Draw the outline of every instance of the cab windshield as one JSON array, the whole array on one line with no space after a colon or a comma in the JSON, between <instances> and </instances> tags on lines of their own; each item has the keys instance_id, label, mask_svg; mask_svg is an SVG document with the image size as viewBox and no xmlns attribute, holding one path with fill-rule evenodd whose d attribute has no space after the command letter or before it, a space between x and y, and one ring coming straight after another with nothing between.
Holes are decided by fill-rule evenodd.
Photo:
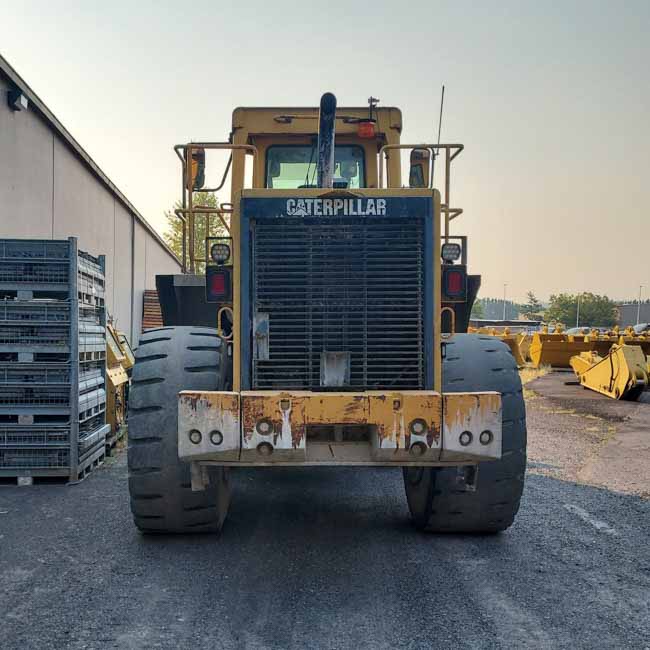
<instances>
[{"instance_id":1,"label":"cab windshield","mask_svg":"<svg viewBox=\"0 0 650 650\"><path fill-rule=\"evenodd\" d=\"M282 145L272 146L267 149L266 160L266 188L289 189L316 187L317 162L318 154L316 144L312 145ZM335 145L334 188L349 189L364 187L365 182L364 152L362 146L350 145Z\"/></svg>"}]
</instances>

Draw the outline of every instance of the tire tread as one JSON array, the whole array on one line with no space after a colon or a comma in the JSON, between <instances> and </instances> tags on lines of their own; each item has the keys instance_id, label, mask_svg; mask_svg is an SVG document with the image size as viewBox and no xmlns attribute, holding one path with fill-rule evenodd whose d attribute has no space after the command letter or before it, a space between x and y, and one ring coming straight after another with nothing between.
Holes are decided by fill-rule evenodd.
<instances>
[{"instance_id":1,"label":"tire tread","mask_svg":"<svg viewBox=\"0 0 650 650\"><path fill-rule=\"evenodd\" d=\"M406 491L419 489L421 496L416 500L408 500L415 526L429 532L470 533L491 533L503 531L512 524L518 511L523 490L526 464L526 421L522 387L515 361L508 347L492 337L458 334L447 345L447 354L443 361L443 392L495 390L502 394L503 418L502 422L503 442L502 458L497 461L479 463L475 491L458 488L458 468L434 468L423 474L422 486L415 488L406 478L408 470L404 470Z\"/></svg>"},{"instance_id":2,"label":"tire tread","mask_svg":"<svg viewBox=\"0 0 650 650\"><path fill-rule=\"evenodd\" d=\"M206 490L197 493L187 488L191 486L189 464L180 462L177 450L177 393L181 390L219 390L221 353L221 340L213 329L194 327L177 327L148 330L142 336L135 357L129 407L129 442L128 457L130 502L135 524L143 533L178 533L217 532L221 529L228 501L229 487L225 468L211 468L211 480ZM196 337L216 338L215 344L208 346L198 346Z\"/></svg>"}]
</instances>

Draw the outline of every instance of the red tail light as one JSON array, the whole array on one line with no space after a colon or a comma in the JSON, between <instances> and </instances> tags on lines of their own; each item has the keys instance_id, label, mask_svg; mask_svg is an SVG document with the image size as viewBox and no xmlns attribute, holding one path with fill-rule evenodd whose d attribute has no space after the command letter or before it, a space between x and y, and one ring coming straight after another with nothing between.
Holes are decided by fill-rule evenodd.
<instances>
[{"instance_id":1,"label":"red tail light","mask_svg":"<svg viewBox=\"0 0 650 650\"><path fill-rule=\"evenodd\" d=\"M444 292L448 297L455 298L465 297L466 289L466 276L463 270L452 268L446 268L444 272L443 280Z\"/></svg>"},{"instance_id":2,"label":"red tail light","mask_svg":"<svg viewBox=\"0 0 650 650\"><path fill-rule=\"evenodd\" d=\"M224 273L215 273L210 279L210 293L215 296L221 296L225 295L225 289L226 287Z\"/></svg>"},{"instance_id":3,"label":"red tail light","mask_svg":"<svg viewBox=\"0 0 650 650\"><path fill-rule=\"evenodd\" d=\"M208 266L206 269L206 302L226 302L230 301L232 294L231 272L229 268Z\"/></svg>"}]
</instances>

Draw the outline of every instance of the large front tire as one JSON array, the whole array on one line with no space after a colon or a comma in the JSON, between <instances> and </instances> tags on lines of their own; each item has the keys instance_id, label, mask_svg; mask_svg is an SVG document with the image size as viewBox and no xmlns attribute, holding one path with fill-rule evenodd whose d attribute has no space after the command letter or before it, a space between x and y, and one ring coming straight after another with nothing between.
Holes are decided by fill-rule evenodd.
<instances>
[{"instance_id":1,"label":"large front tire","mask_svg":"<svg viewBox=\"0 0 650 650\"><path fill-rule=\"evenodd\" d=\"M143 533L191 533L220 531L227 513L230 497L229 477L226 468L211 468L209 485L205 491L193 492L191 488L190 465L179 460L177 439L178 423L177 395L180 390L223 390L222 355L222 342L213 329L201 327L166 327L144 332L136 352L129 403L129 438L128 457L130 502L135 524Z\"/></svg>"},{"instance_id":2,"label":"large front tire","mask_svg":"<svg viewBox=\"0 0 650 650\"><path fill-rule=\"evenodd\" d=\"M513 522L518 510L523 490L526 465L526 430L525 407L520 379L515 361L508 347L494 337L457 333L446 345L442 371L443 392L497 391L502 394L503 432L502 456L500 460L479 463L475 482L472 489L468 489L464 468L404 468L404 481L409 508L415 525L420 529L431 532L472 533L492 533L506 530Z\"/></svg>"}]
</instances>

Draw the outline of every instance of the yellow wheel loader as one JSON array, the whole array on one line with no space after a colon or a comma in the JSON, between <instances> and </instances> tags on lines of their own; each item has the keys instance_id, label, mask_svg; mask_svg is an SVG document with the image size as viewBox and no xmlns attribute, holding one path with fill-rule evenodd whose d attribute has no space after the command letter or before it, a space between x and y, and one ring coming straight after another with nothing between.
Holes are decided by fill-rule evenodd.
<instances>
[{"instance_id":1,"label":"yellow wheel loader","mask_svg":"<svg viewBox=\"0 0 650 650\"><path fill-rule=\"evenodd\" d=\"M467 240L450 234L450 222L463 211L450 205L450 164L464 149L460 144L401 143L402 115L397 108L380 107L373 97L366 108L339 108L333 94L325 93L318 108L238 108L233 113L231 134L227 141L191 143L175 146L183 171L181 207L176 212L184 228L183 274L156 278L164 326L145 332L138 344L130 394L128 463L131 506L136 526L145 533L220 531L230 500L229 472L239 467L345 466L402 468L410 513L417 528L438 532L497 532L511 525L519 508L526 462L525 410L516 363L507 346L495 337L465 334L480 277L467 274ZM208 183L209 159L215 150L230 153L219 182ZM201 205L198 192L220 192L230 176L230 203ZM195 250L195 232L210 232L210 223L221 223L223 237L207 237L203 250ZM409 184L401 185L401 154L408 153ZM443 195L433 187L438 176L445 179Z\"/></svg>"}]
</instances>

